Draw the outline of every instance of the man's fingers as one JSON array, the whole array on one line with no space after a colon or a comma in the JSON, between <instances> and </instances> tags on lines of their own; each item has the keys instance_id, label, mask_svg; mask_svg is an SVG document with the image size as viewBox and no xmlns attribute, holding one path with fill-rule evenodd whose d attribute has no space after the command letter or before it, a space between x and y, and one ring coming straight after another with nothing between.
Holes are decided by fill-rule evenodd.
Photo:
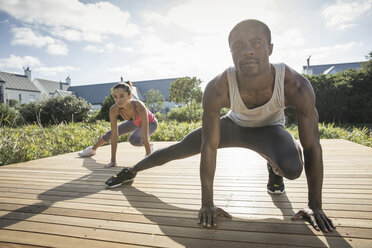
<instances>
[{"instance_id":1,"label":"man's fingers","mask_svg":"<svg viewBox=\"0 0 372 248\"><path fill-rule=\"evenodd\" d=\"M330 231L331 232L335 231L334 230L332 221L327 217L325 216L324 215L323 220L326 230L326 232Z\"/></svg>"},{"instance_id":2,"label":"man's fingers","mask_svg":"<svg viewBox=\"0 0 372 248\"><path fill-rule=\"evenodd\" d=\"M213 217L212 223L214 227L217 226L217 213L215 213L214 212Z\"/></svg>"},{"instance_id":3,"label":"man's fingers","mask_svg":"<svg viewBox=\"0 0 372 248\"><path fill-rule=\"evenodd\" d=\"M319 227L316 220L315 219L314 215L312 214L309 215L308 213L307 215L309 218L310 224L318 231L320 231Z\"/></svg>"},{"instance_id":4,"label":"man's fingers","mask_svg":"<svg viewBox=\"0 0 372 248\"><path fill-rule=\"evenodd\" d=\"M322 218L320 217L322 216L318 216L316 219L316 224L318 225L318 229L315 229L319 231L319 227L323 232L328 232L328 231L325 226L325 224Z\"/></svg>"},{"instance_id":5,"label":"man's fingers","mask_svg":"<svg viewBox=\"0 0 372 248\"><path fill-rule=\"evenodd\" d=\"M325 219L324 223L327 231L333 232L334 231L330 223L326 220Z\"/></svg>"},{"instance_id":6,"label":"man's fingers","mask_svg":"<svg viewBox=\"0 0 372 248\"><path fill-rule=\"evenodd\" d=\"M337 229L336 228L333 224L332 220L327 217L326 218L327 220L330 225L333 229Z\"/></svg>"},{"instance_id":7,"label":"man's fingers","mask_svg":"<svg viewBox=\"0 0 372 248\"><path fill-rule=\"evenodd\" d=\"M202 216L203 216L203 225L204 227L207 226L207 216L204 212Z\"/></svg>"},{"instance_id":8,"label":"man's fingers","mask_svg":"<svg viewBox=\"0 0 372 248\"><path fill-rule=\"evenodd\" d=\"M212 218L213 220L212 215L210 212L207 216L208 220L207 221L207 226L208 228L212 226Z\"/></svg>"}]
</instances>

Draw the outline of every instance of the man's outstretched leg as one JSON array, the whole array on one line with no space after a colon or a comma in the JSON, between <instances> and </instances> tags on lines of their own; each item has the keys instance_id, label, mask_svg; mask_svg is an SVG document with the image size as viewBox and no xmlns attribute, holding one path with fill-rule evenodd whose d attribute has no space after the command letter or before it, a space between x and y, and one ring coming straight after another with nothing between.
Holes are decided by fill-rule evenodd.
<instances>
[{"instance_id":1,"label":"man's outstretched leg","mask_svg":"<svg viewBox=\"0 0 372 248\"><path fill-rule=\"evenodd\" d=\"M133 167L124 167L120 172L109 179L105 182L106 186L110 188L118 187L124 183L128 182L133 181L137 173L137 172L151 168L157 166L159 166L171 161L184 158L195 155L200 153L201 141L201 127L188 134L184 139L177 143L168 147L161 149L157 150L145 158L140 161Z\"/></svg>"}]
</instances>

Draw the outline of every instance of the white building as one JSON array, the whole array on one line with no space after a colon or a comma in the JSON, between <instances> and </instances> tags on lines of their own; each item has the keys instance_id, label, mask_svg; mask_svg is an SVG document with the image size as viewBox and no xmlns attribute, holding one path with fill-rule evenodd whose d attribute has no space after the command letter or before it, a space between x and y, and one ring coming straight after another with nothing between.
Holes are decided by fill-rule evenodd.
<instances>
[{"instance_id":1,"label":"white building","mask_svg":"<svg viewBox=\"0 0 372 248\"><path fill-rule=\"evenodd\" d=\"M31 80L31 72L28 68L24 70L25 75L15 74L17 73L0 72L0 103L6 103L12 106L17 102L20 103L28 103L42 100L41 91L35 86Z\"/></svg>"},{"instance_id":2,"label":"white building","mask_svg":"<svg viewBox=\"0 0 372 248\"><path fill-rule=\"evenodd\" d=\"M69 76L66 78L66 82L59 82L50 80L35 78L33 81L34 84L41 92L43 99L47 99L56 96L64 96L72 94L72 92L67 91L68 89L71 85L71 80Z\"/></svg>"}]
</instances>

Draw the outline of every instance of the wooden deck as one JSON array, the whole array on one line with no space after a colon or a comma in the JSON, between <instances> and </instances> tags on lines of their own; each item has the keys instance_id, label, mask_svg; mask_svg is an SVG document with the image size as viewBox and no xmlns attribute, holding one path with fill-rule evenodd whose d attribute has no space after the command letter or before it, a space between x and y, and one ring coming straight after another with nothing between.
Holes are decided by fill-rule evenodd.
<instances>
[{"instance_id":1,"label":"wooden deck","mask_svg":"<svg viewBox=\"0 0 372 248\"><path fill-rule=\"evenodd\" d=\"M323 208L337 227L337 231L329 234L314 231L308 224L302 221L291 222L290 217L307 204L307 189L305 175L294 181L285 181L287 193L281 196L271 196L266 192L267 174L265 160L249 150L233 148L219 150L217 169L215 180L215 203L232 214L234 219L219 218L219 225L217 229L204 229L197 225L197 216L200 205L199 156L171 162L163 166L151 169L140 173L133 184L109 190L104 187L103 182L122 167L103 169L110 156L110 146L102 147L94 158L78 158L76 153L0 167L0 247L157 247L360 247L372 247L372 149L344 140L322 140L325 165L325 174L323 192ZM120 143L119 148L119 166L130 166L144 156L143 148L132 147L127 143ZM155 149L168 146L169 142L156 142Z\"/></svg>"}]
</instances>

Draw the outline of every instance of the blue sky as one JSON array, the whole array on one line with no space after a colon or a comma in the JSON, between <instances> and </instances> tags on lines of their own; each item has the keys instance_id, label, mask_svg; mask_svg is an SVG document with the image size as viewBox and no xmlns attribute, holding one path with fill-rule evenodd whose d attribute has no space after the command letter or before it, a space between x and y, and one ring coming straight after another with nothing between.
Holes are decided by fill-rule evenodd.
<instances>
[{"instance_id":1,"label":"blue sky","mask_svg":"<svg viewBox=\"0 0 372 248\"><path fill-rule=\"evenodd\" d=\"M29 66L32 71L32 78L40 78L64 82L67 76L71 77L73 85L93 84L119 81L122 75L124 79L135 81L187 76L196 76L206 83L228 67L233 65L227 41L227 37L232 27L242 20L252 18L265 22L271 29L274 48L270 61L274 63L283 62L300 72L311 54L311 64L320 64L365 61L365 57L372 49L372 0L330 0L326 1L290 0L139 0L111 0L107 1L83 0L0 0L0 71L23 73L22 67Z\"/></svg>"}]
</instances>

